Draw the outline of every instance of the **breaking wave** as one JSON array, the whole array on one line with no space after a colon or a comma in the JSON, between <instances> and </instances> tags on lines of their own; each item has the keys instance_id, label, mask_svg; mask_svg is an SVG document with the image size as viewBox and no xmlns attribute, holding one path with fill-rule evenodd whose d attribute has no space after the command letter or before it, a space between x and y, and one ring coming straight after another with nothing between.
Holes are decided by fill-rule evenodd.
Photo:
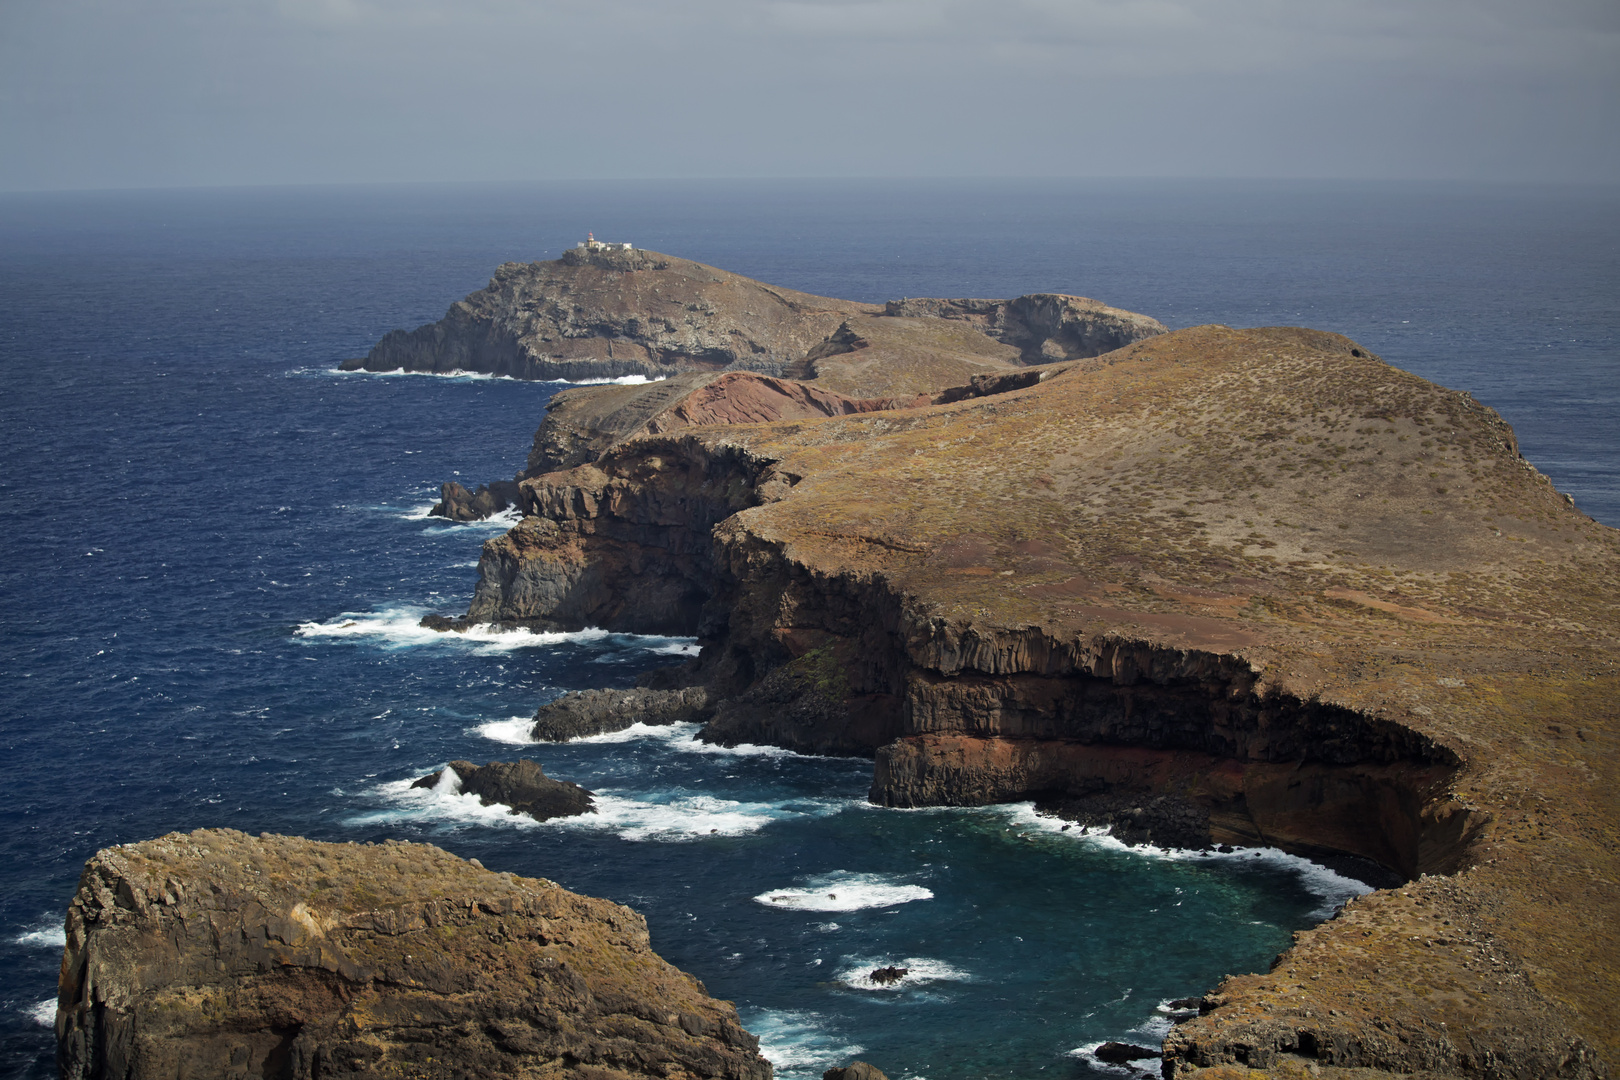
<instances>
[{"instance_id":1,"label":"breaking wave","mask_svg":"<svg viewBox=\"0 0 1620 1080\"><path fill-rule=\"evenodd\" d=\"M1275 848L1238 848L1230 852L1160 847L1147 844L1132 846L1119 841L1105 829L1071 827L1065 832L1063 820L1037 813L1031 801L999 807L1014 826L1026 830L1026 835L1038 833L1061 837L1145 858L1184 862L1228 862L1246 865L1259 865L1294 874L1306 890L1321 899L1321 904L1311 912L1311 918L1320 919L1330 916L1349 899L1374 892L1373 886L1339 873L1303 857L1287 853Z\"/></svg>"},{"instance_id":2,"label":"breaking wave","mask_svg":"<svg viewBox=\"0 0 1620 1080\"><path fill-rule=\"evenodd\" d=\"M420 621L428 609L412 607L395 607L367 613L346 612L326 621L309 621L299 624L294 631L295 636L308 639L378 639L387 649L429 645L471 647L488 653L524 648L576 644L598 645L642 652L667 653L693 644L691 639L617 633L598 628L567 632L530 630L526 628L499 628L486 624L475 624L463 631L440 631L422 627Z\"/></svg>"},{"instance_id":3,"label":"breaking wave","mask_svg":"<svg viewBox=\"0 0 1620 1080\"><path fill-rule=\"evenodd\" d=\"M609 831L628 841L686 842L713 837L740 836L754 833L776 821L808 817L824 817L839 812L847 800L793 799L776 802L747 802L706 795L674 794L661 797L642 797L599 790L595 794L596 813L574 817L553 819L546 824L558 827Z\"/></svg>"},{"instance_id":4,"label":"breaking wave","mask_svg":"<svg viewBox=\"0 0 1620 1080\"><path fill-rule=\"evenodd\" d=\"M759 1039L761 1053L775 1068L779 1074L788 1073L819 1077L825 1069L845 1064L865 1050L863 1046L849 1042L829 1029L827 1020L815 1012L761 1009L747 1012L743 1017L748 1031Z\"/></svg>"},{"instance_id":5,"label":"breaking wave","mask_svg":"<svg viewBox=\"0 0 1620 1080\"><path fill-rule=\"evenodd\" d=\"M767 907L784 910L827 912L843 912L888 907L915 901L933 899L935 893L921 886L902 883L894 876L835 871L807 879L804 885L791 888L772 890L753 897L754 901Z\"/></svg>"},{"instance_id":6,"label":"breaking wave","mask_svg":"<svg viewBox=\"0 0 1620 1080\"><path fill-rule=\"evenodd\" d=\"M60 917L42 919L36 926L20 934L13 939L15 944L28 948L55 949L66 948L66 936L64 926Z\"/></svg>"},{"instance_id":7,"label":"breaking wave","mask_svg":"<svg viewBox=\"0 0 1620 1080\"><path fill-rule=\"evenodd\" d=\"M833 976L833 980L851 989L876 992L892 992L929 983L950 981L954 982L971 981L971 975L942 960L916 957L897 959L889 957L844 957L838 970ZM893 968L893 981L874 982L871 977L872 972Z\"/></svg>"},{"instance_id":8,"label":"breaking wave","mask_svg":"<svg viewBox=\"0 0 1620 1080\"><path fill-rule=\"evenodd\" d=\"M393 808L360 815L350 820L352 824L376 824L410 820L458 826L474 825L531 828L542 824L528 815L514 813L511 807L499 803L484 805L478 796L461 790L461 780L453 770L446 767L434 787L414 787L414 778L381 783L377 789Z\"/></svg>"}]
</instances>

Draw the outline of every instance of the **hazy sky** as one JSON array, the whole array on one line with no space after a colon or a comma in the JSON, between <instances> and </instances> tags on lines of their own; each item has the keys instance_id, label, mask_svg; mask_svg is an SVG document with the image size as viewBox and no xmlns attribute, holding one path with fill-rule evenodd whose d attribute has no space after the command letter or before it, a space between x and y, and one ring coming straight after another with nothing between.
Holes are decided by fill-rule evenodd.
<instances>
[{"instance_id":1,"label":"hazy sky","mask_svg":"<svg viewBox=\"0 0 1620 1080\"><path fill-rule=\"evenodd\" d=\"M1620 0L454 0L0 0L0 190L317 182L700 176L1227 176L1454 178L1620 182Z\"/></svg>"}]
</instances>

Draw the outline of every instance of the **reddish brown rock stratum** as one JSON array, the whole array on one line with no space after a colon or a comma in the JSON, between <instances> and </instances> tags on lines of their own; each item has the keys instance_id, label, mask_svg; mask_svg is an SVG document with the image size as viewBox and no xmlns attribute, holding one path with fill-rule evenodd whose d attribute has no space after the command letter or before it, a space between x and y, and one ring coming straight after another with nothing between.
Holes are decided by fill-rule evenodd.
<instances>
[{"instance_id":1,"label":"reddish brown rock stratum","mask_svg":"<svg viewBox=\"0 0 1620 1080\"><path fill-rule=\"evenodd\" d=\"M60 1068L64 1078L285 1077L592 1077L608 1080L648 1077L768 1080L773 1073L732 1008L651 951L644 919L626 907L569 892L549 881L491 872L427 844L335 844L226 830L201 830L100 851L88 862L68 914L57 1023Z\"/></svg>"},{"instance_id":2,"label":"reddish brown rock stratum","mask_svg":"<svg viewBox=\"0 0 1620 1080\"><path fill-rule=\"evenodd\" d=\"M701 660L659 685L704 684L717 710L703 737L875 757L874 801L899 805L1096 796L1174 799L1207 815L1211 839L1369 857L1409 878L1306 933L1269 974L1232 976L1166 1041L1167 1067L1176 1076L1347 1070L1472 1077L1602 1076L1620 1054L1620 774L1620 535L1582 515L1519 455L1509 425L1470 397L1390 367L1344 337L1298 329L1205 326L1150 338L1100 357L995 375L926 407L636 434L522 484L524 521L485 547L471 618L515 623L701 635Z\"/></svg>"}]
</instances>

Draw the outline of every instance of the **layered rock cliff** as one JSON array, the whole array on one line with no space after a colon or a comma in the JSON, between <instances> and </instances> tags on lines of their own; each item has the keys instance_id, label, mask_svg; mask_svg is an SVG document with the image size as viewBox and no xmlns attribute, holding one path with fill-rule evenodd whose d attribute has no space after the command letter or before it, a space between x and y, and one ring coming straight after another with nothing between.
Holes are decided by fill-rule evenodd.
<instances>
[{"instance_id":1,"label":"layered rock cliff","mask_svg":"<svg viewBox=\"0 0 1620 1080\"><path fill-rule=\"evenodd\" d=\"M712 1000L698 982L652 953L644 920L628 908L569 892L548 881L492 872L426 844L331 844L225 830L202 830L104 850L88 861L69 912L56 1024L63 1078L315 1077L659 1077L770 1080L772 1071L729 1003Z\"/></svg>"},{"instance_id":2,"label":"layered rock cliff","mask_svg":"<svg viewBox=\"0 0 1620 1080\"><path fill-rule=\"evenodd\" d=\"M1044 379L985 380L934 405L774 423L713 423L613 442L587 462L525 480L522 524L486 545L470 618L534 625L699 635L701 662L672 679L705 685L717 710L703 737L875 757L873 800L898 805L1095 796L1176 797L1206 813L1211 839L1364 856L1416 880L1398 900L1382 893L1317 930L1273 974L1233 979L1167 1045L1171 1072L1305 1062L1446 1075L1598 1076L1620 1048L1620 1005L1602 988L1616 967L1620 867L1601 823L1615 820L1620 638L1620 539L1578 512L1519 456L1508 425L1472 399L1391 368L1345 338L1303 330L1199 327L1050 369ZM1382 994L1401 1011L1374 1023Z\"/></svg>"}]
</instances>

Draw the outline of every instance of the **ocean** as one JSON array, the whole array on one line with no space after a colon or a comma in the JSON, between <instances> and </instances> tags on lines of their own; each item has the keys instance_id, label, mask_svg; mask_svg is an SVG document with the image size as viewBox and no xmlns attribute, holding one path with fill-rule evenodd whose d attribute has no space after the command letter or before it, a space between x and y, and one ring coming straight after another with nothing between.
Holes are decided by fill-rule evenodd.
<instances>
[{"instance_id":1,"label":"ocean","mask_svg":"<svg viewBox=\"0 0 1620 1080\"><path fill-rule=\"evenodd\" d=\"M802 290L853 299L1075 292L1183 325L1304 325L1346 333L1390 362L1492 404L1517 428L1524 454L1598 521L1620 526L1620 195L1613 189L1257 182L982 181L704 182L0 194L0 457L1 739L9 769L0 821L0 1076L53 1077L51 1021L63 915L85 858L100 847L211 825L337 840L411 839L632 905L649 919L655 948L736 1005L781 1075L799 1080L860 1055L897 1078L1126 1075L1085 1055L1101 1040L1154 1041L1169 1027L1164 1002L1210 989L1224 973L1257 969L1364 884L1276 851L1213 855L1126 848L1036 816L1029 807L892 811L865 804L870 762L693 743L690 728L640 729L559 746L524 744L525 718L565 689L629 686L638 673L691 654L693 641L600 633L435 635L415 628L421 614L465 608L481 543L508 523L450 524L425 516L441 480L474 483L516 473L555 385L480 378L336 373L388 330L434 320L505 260L554 257L590 231ZM452 759L507 760L521 754L599 793L597 815L537 825L408 782ZM900 984L874 987L864 974L888 964L909 969Z\"/></svg>"}]
</instances>

